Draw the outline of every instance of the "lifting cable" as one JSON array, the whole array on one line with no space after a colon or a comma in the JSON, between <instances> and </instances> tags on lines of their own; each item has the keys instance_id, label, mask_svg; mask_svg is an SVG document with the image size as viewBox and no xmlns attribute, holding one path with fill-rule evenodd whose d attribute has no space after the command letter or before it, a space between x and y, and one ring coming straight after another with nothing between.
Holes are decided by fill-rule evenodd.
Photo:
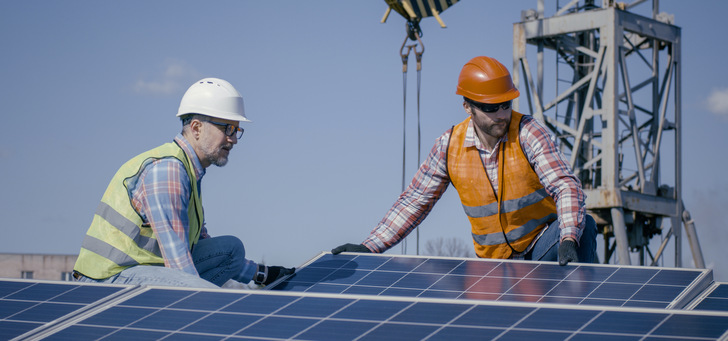
<instances>
[{"instance_id":1,"label":"lifting cable","mask_svg":"<svg viewBox=\"0 0 728 341\"><path fill-rule=\"evenodd\" d=\"M420 120L420 102L421 60L424 49L424 45L421 40L422 34L419 24L421 19L427 17L434 17L443 29L446 26L439 16L439 14L460 0L384 0L387 5L387 9L381 22L385 23L391 11L394 10L407 20L407 34L400 50L400 54L403 65L403 152L402 179L402 192L404 192L406 184L405 172L406 156L406 100L407 82L406 78L408 57L413 50L417 61L417 154L417 166L420 167L420 143L421 139ZM402 245L402 253L406 254L407 243L404 237L401 241ZM416 229L417 243L417 255L419 255L419 229ZM407 39L414 41L414 44L407 45ZM416 48L419 44L419 50Z\"/></svg>"},{"instance_id":2,"label":"lifting cable","mask_svg":"<svg viewBox=\"0 0 728 341\"><path fill-rule=\"evenodd\" d=\"M424 51L424 45L421 40L422 32L419 26L420 18L407 21L407 34L402 44L400 51L400 56L402 61L403 81L403 143L402 166L402 178L401 189L403 193L406 185L406 110L407 84L408 59L411 52L415 54L417 66L417 167L419 167L421 154L420 150L421 144L420 113L421 66L421 62ZM419 229L416 229L416 254L419 255ZM402 253L406 255L407 243L406 238L402 240ZM415 44L407 45L408 40L415 41ZM416 49L419 44L420 50Z\"/></svg>"}]
</instances>

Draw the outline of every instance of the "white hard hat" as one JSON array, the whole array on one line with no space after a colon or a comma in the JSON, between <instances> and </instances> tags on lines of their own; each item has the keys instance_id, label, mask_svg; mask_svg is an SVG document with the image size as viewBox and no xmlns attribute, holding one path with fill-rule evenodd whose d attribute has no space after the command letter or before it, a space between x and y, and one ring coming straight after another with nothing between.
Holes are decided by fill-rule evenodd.
<instances>
[{"instance_id":1,"label":"white hard hat","mask_svg":"<svg viewBox=\"0 0 728 341\"><path fill-rule=\"evenodd\" d=\"M178 117L187 114L200 114L213 117L230 120L246 122L250 122L245 115L243 98L237 90L228 82L224 80L216 78L204 78L191 85L182 98L177 115Z\"/></svg>"}]
</instances>

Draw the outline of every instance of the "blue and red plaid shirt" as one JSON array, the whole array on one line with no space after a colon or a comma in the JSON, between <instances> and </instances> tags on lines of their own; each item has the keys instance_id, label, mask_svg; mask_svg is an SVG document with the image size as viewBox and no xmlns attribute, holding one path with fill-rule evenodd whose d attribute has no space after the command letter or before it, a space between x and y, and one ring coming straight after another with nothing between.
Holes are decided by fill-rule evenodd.
<instances>
[{"instance_id":1,"label":"blue and red plaid shirt","mask_svg":"<svg viewBox=\"0 0 728 341\"><path fill-rule=\"evenodd\" d=\"M583 231L586 211L585 206L585 195L582 190L580 181L573 173L571 168L546 128L531 116L524 116L520 125L520 143L527 158L548 193L556 201L561 238L571 237L578 241ZM452 128L437 139L431 151L416 173L412 181L370 235L362 244L375 252L383 252L392 247L406 236L424 220L450 184L450 179L447 173L446 160L447 150ZM475 146L479 151L494 190L498 193L498 152L500 143L507 141L507 133L498 141L491 152L486 150L476 135L471 121L467 129L464 143L466 147Z\"/></svg>"},{"instance_id":2,"label":"blue and red plaid shirt","mask_svg":"<svg viewBox=\"0 0 728 341\"><path fill-rule=\"evenodd\" d=\"M194 265L189 246L189 232L188 209L191 192L191 182L182 162L174 158L163 158L148 164L138 175L140 181L135 181L138 186L129 189L133 208L140 214L144 222L150 224L157 239L166 267L180 270L195 275L199 275ZM197 179L197 185L200 196L202 192L201 183L205 171L191 145L182 135L178 134L174 140L184 151L192 162L192 167ZM248 273L257 268L257 263L247 259L242 273ZM210 238L203 220L200 239Z\"/></svg>"}]
</instances>

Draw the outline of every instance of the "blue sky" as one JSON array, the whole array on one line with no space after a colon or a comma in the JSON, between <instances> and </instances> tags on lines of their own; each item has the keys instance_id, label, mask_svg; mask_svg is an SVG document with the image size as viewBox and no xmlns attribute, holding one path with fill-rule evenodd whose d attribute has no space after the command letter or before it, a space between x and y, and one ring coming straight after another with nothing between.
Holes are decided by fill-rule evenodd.
<instances>
[{"instance_id":1,"label":"blue sky","mask_svg":"<svg viewBox=\"0 0 728 341\"><path fill-rule=\"evenodd\" d=\"M172 139L181 127L175 115L181 96L191 83L203 77L221 77L231 82L243 95L249 119L244 137L232 151L228 166L209 168L203 184L206 219L211 235L233 234L243 240L250 258L270 264L298 266L319 253L342 243L363 241L400 193L402 168L402 76L399 49L405 35L403 18L393 11L386 24L379 23L387 7L384 1L248 1L0 2L0 100L5 130L0 136L0 175L5 181L0 206L4 236L0 241L0 252L76 254L95 208L114 171L128 158ZM717 279L728 280L728 268L723 251L728 242L724 213L728 203L728 181L724 175L728 121L728 70L722 61L727 48L710 37L725 34L726 28L714 28L728 10L725 2L662 1L660 10L675 15L675 25L682 27L683 155L683 199L696 224L705 259ZM424 50L421 86L422 159L436 138L452 125L465 118L459 97L454 94L459 69L472 57L485 54L512 66L512 23L519 21L522 10L536 7L536 1L461 1L440 15L448 27L441 29L433 18L422 20ZM469 227L454 189L450 188L420 228L421 243L440 237L457 237L469 246ZM415 173L417 148L415 62L411 56L407 98L407 181ZM633 11L649 14L650 0ZM553 14L555 3L546 1L547 15ZM414 240L410 238L408 253L414 253ZM388 252L401 253L400 246Z\"/></svg>"}]
</instances>

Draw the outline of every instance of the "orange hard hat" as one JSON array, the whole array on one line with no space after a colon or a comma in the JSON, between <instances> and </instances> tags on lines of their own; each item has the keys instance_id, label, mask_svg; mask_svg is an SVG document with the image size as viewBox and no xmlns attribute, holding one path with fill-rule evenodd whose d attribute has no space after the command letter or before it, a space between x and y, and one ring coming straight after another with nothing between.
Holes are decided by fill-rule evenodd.
<instances>
[{"instance_id":1,"label":"orange hard hat","mask_svg":"<svg viewBox=\"0 0 728 341\"><path fill-rule=\"evenodd\" d=\"M484 103L502 103L517 98L520 94L513 84L510 73L506 67L495 59L484 56L479 56L472 59L464 65L459 76L456 93L474 101Z\"/></svg>"}]
</instances>

